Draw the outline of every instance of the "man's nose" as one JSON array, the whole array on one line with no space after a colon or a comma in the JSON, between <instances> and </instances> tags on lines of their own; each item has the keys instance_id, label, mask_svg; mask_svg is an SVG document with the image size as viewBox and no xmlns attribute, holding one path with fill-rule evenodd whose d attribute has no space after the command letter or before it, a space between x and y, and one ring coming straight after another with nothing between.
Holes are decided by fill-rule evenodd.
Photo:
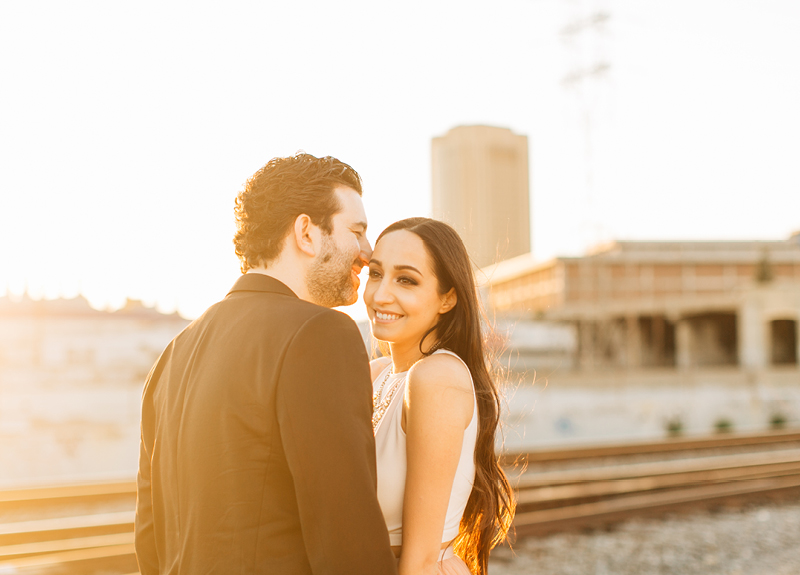
<instances>
[{"instance_id":1,"label":"man's nose","mask_svg":"<svg viewBox=\"0 0 800 575\"><path fill-rule=\"evenodd\" d=\"M361 250L359 256L362 266L366 266L368 265L372 255L372 249L368 240L365 238L360 245Z\"/></svg>"}]
</instances>

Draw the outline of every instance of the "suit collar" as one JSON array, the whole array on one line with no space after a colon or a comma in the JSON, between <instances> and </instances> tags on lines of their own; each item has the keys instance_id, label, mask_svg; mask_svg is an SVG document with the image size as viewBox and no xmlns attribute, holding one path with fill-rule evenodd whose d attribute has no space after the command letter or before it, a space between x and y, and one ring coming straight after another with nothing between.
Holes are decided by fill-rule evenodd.
<instances>
[{"instance_id":1,"label":"suit collar","mask_svg":"<svg viewBox=\"0 0 800 575\"><path fill-rule=\"evenodd\" d=\"M235 292L244 291L267 292L276 293L293 297L298 297L290 288L280 281L270 276L259 273L249 273L241 276L236 282L229 292L229 295Z\"/></svg>"}]
</instances>

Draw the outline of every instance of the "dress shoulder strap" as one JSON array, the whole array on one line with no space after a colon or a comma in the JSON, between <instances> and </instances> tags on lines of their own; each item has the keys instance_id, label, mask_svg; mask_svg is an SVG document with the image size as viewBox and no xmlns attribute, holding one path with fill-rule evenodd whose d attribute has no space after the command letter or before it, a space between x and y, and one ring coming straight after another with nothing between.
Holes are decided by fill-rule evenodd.
<instances>
[{"instance_id":1,"label":"dress shoulder strap","mask_svg":"<svg viewBox=\"0 0 800 575\"><path fill-rule=\"evenodd\" d=\"M387 371L391 369L392 367L392 363L390 360L385 367L381 370L373 380L373 384L377 381L381 380L381 378L386 376Z\"/></svg>"},{"instance_id":2,"label":"dress shoulder strap","mask_svg":"<svg viewBox=\"0 0 800 575\"><path fill-rule=\"evenodd\" d=\"M462 364L467 371L470 377L470 381L472 382L474 389L474 383L471 372L469 368L463 359L456 353L446 349L437 349L430 355L442 353L450 355L458 359Z\"/></svg>"},{"instance_id":3,"label":"dress shoulder strap","mask_svg":"<svg viewBox=\"0 0 800 575\"><path fill-rule=\"evenodd\" d=\"M430 355L443 353L446 354L451 355L457 358L463 364L464 364L466 368L466 364L460 356L454 352L446 349L443 349L439 348L441 349L437 349Z\"/></svg>"}]
</instances>

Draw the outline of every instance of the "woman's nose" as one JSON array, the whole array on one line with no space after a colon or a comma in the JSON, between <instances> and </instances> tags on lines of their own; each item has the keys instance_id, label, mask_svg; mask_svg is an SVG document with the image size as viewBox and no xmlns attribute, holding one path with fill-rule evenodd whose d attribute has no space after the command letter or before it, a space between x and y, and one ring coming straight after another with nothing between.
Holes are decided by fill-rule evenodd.
<instances>
[{"instance_id":1,"label":"woman's nose","mask_svg":"<svg viewBox=\"0 0 800 575\"><path fill-rule=\"evenodd\" d=\"M377 303L387 303L392 300L392 296L390 287L387 282L385 278L381 278L380 282L375 291L373 296L373 300Z\"/></svg>"}]
</instances>

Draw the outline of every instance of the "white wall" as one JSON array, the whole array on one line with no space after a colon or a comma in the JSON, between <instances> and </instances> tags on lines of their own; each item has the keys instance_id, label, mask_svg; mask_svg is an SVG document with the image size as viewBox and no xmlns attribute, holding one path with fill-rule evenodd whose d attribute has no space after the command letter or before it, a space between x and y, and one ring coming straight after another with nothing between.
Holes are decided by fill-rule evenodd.
<instances>
[{"instance_id":1,"label":"white wall","mask_svg":"<svg viewBox=\"0 0 800 575\"><path fill-rule=\"evenodd\" d=\"M714 423L722 417L732 421L735 431L762 431L768 429L770 417L778 411L789 419L789 426L800 426L800 372L796 368L764 371L758 374L744 374L732 368L699 370L683 374L662 370L584 375L539 374L532 385L530 373L526 382L506 388L507 409L504 415L506 447L513 450L523 450L552 445L579 444L656 439L665 437L667 420L677 417L683 422L685 435L706 435L715 432Z\"/></svg>"},{"instance_id":2,"label":"white wall","mask_svg":"<svg viewBox=\"0 0 800 575\"><path fill-rule=\"evenodd\" d=\"M189 322L175 316L122 318L111 314L89 314L67 317L0 317L0 487L116 477L133 478L137 470L140 406L142 387L148 372L163 349Z\"/></svg>"}]
</instances>

